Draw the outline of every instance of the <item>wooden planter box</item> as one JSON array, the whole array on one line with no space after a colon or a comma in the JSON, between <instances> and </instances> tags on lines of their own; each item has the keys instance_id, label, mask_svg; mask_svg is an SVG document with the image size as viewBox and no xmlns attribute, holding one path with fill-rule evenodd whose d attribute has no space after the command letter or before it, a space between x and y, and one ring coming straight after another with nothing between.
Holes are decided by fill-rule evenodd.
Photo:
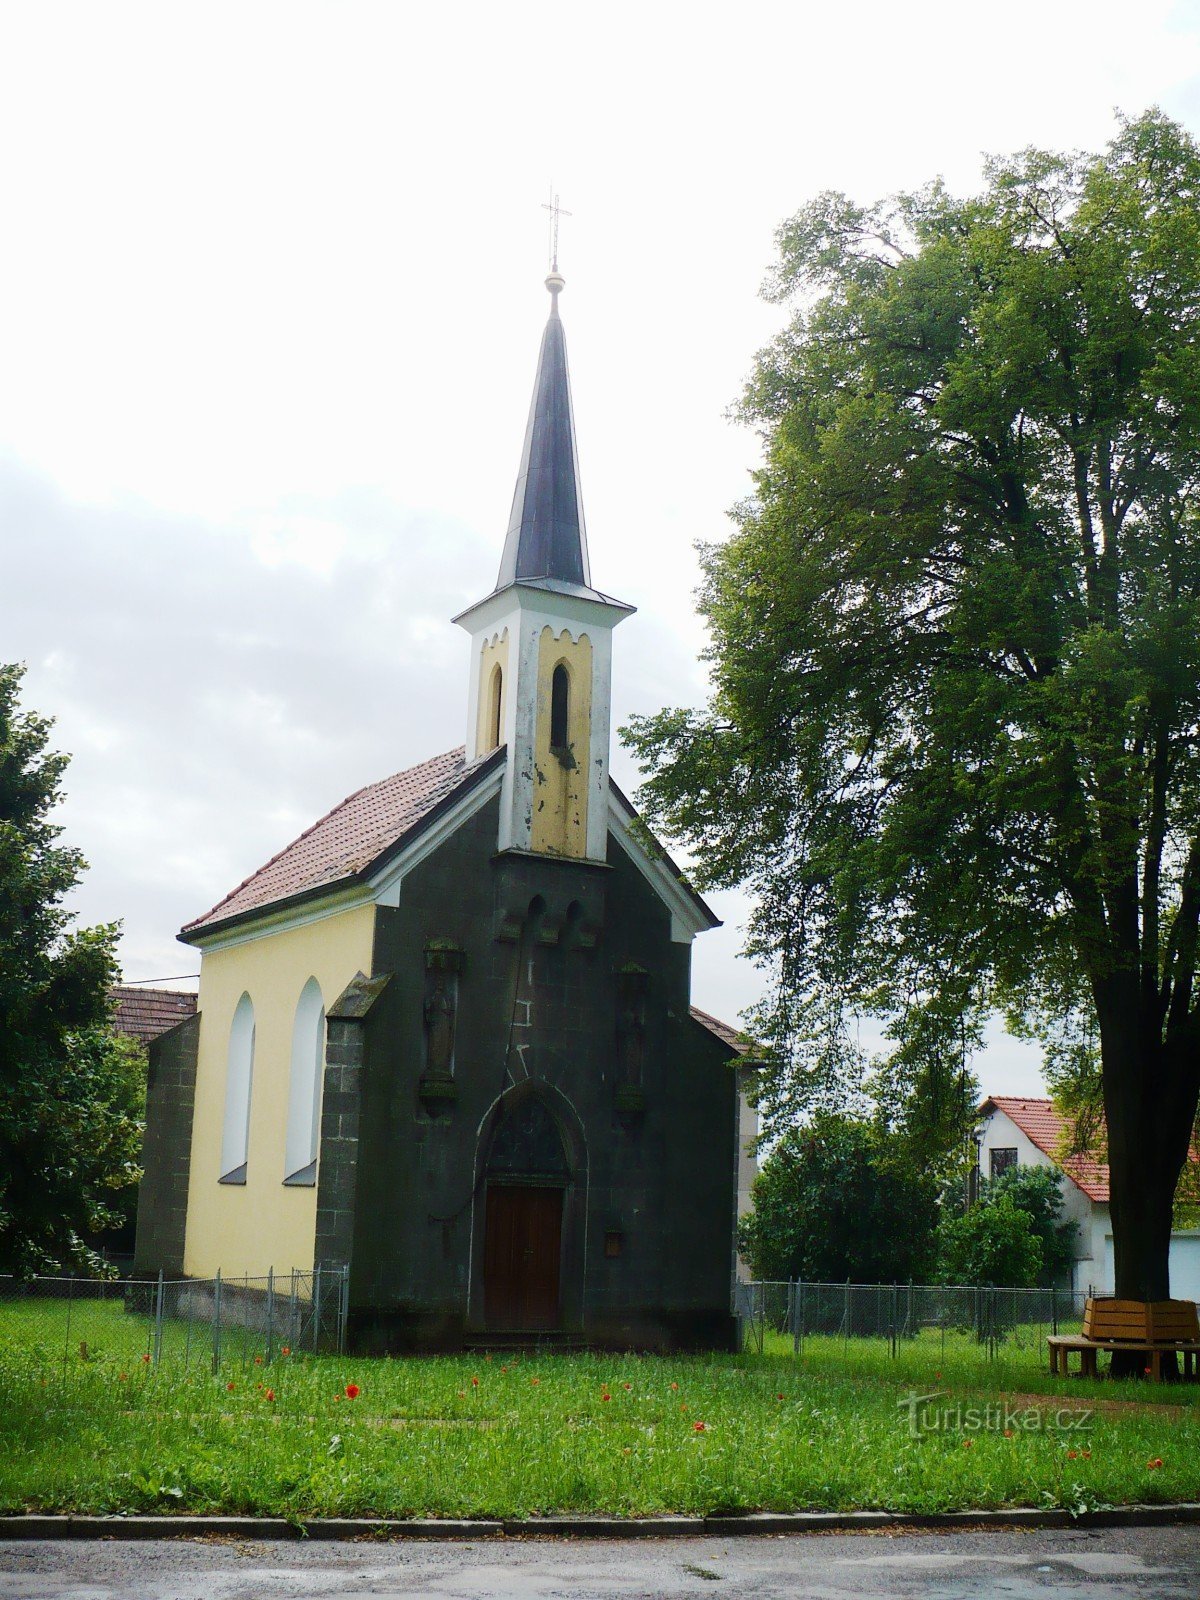
<instances>
[{"instance_id":1,"label":"wooden planter box","mask_svg":"<svg viewBox=\"0 0 1200 1600\"><path fill-rule=\"evenodd\" d=\"M1189 1301L1171 1300L1156 1302L1142 1302L1112 1298L1089 1297L1086 1302L1082 1331L1084 1337L1095 1340L1161 1344L1200 1341L1200 1325L1195 1304Z\"/></svg>"}]
</instances>

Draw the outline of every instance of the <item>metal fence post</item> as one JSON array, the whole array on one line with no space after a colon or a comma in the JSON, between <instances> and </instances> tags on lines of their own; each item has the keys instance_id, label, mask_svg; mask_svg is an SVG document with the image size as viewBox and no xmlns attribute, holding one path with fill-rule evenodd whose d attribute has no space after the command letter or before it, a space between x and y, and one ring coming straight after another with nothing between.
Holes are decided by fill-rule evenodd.
<instances>
[{"instance_id":1,"label":"metal fence post","mask_svg":"<svg viewBox=\"0 0 1200 1600\"><path fill-rule=\"evenodd\" d=\"M274 1279L273 1266L268 1268L267 1295L266 1330L266 1358L269 1363L273 1355L274 1329Z\"/></svg>"},{"instance_id":2,"label":"metal fence post","mask_svg":"<svg viewBox=\"0 0 1200 1600\"><path fill-rule=\"evenodd\" d=\"M161 1267L158 1272L156 1289L153 1346L153 1364L156 1368L160 1364L161 1356L163 1320L164 1284L164 1274Z\"/></svg>"},{"instance_id":3,"label":"metal fence post","mask_svg":"<svg viewBox=\"0 0 1200 1600\"><path fill-rule=\"evenodd\" d=\"M63 1358L63 1375L65 1380L67 1373L67 1368L70 1340L72 1303L73 1299L74 1280L72 1276L68 1281L67 1308L66 1325L64 1335Z\"/></svg>"},{"instance_id":4,"label":"metal fence post","mask_svg":"<svg viewBox=\"0 0 1200 1600\"><path fill-rule=\"evenodd\" d=\"M338 1344L339 1353L344 1353L346 1349L348 1336L349 1286L349 1263L344 1263L342 1270L341 1301L341 1311Z\"/></svg>"},{"instance_id":5,"label":"metal fence post","mask_svg":"<svg viewBox=\"0 0 1200 1600\"><path fill-rule=\"evenodd\" d=\"M850 1281L848 1277L845 1284L844 1301L844 1307L842 1323L844 1343L848 1342L850 1322L851 1292Z\"/></svg>"},{"instance_id":6,"label":"metal fence post","mask_svg":"<svg viewBox=\"0 0 1200 1600\"><path fill-rule=\"evenodd\" d=\"M221 1361L221 1292L222 1288L221 1271L218 1266L214 1280L212 1370L214 1375L219 1374Z\"/></svg>"},{"instance_id":7,"label":"metal fence post","mask_svg":"<svg viewBox=\"0 0 1200 1600\"><path fill-rule=\"evenodd\" d=\"M318 1261L315 1266L313 1278L313 1335L312 1346L314 1354L318 1351L319 1343L321 1292L321 1265Z\"/></svg>"}]
</instances>

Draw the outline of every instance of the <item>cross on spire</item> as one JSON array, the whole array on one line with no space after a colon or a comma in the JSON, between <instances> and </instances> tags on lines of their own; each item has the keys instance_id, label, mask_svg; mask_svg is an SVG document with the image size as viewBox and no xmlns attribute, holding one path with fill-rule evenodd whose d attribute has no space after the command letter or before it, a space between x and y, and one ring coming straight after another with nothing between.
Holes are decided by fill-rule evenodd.
<instances>
[{"instance_id":1,"label":"cross on spire","mask_svg":"<svg viewBox=\"0 0 1200 1600\"><path fill-rule=\"evenodd\" d=\"M541 206L550 213L550 271L557 274L558 266L559 216L569 216L573 214L560 207L560 198L554 190L552 183L550 201Z\"/></svg>"}]
</instances>

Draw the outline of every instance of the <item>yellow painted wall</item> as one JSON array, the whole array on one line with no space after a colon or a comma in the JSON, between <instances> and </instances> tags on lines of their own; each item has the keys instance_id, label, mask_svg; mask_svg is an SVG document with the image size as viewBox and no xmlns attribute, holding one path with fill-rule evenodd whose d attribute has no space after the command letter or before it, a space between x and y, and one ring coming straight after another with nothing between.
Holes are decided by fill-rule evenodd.
<instances>
[{"instance_id":1,"label":"yellow painted wall","mask_svg":"<svg viewBox=\"0 0 1200 1600\"><path fill-rule=\"evenodd\" d=\"M492 680L494 669L499 666L503 675L500 712L501 744L504 740L503 730L509 690L508 653L508 632L506 628L499 636L485 642L482 647L480 665L475 756L480 757L496 747L492 740L493 712Z\"/></svg>"},{"instance_id":2,"label":"yellow painted wall","mask_svg":"<svg viewBox=\"0 0 1200 1600\"><path fill-rule=\"evenodd\" d=\"M301 992L310 976L317 979L327 1011L357 972L371 972L375 906L366 904L292 929L280 931L202 955L199 995L201 1017L184 1267L188 1275L263 1275L272 1267L278 1272L313 1268L317 1189L283 1185L293 1022ZM250 995L256 1016L246 1185L219 1184L228 1041L235 1008L243 991Z\"/></svg>"},{"instance_id":3,"label":"yellow painted wall","mask_svg":"<svg viewBox=\"0 0 1200 1600\"><path fill-rule=\"evenodd\" d=\"M587 839L588 770L590 758L592 643L585 633L576 642L565 629L557 637L548 625L539 640L534 758L534 788L531 848L535 851L585 858ZM568 705L568 743L575 765L565 765L550 749L552 678L557 664L565 664L571 677Z\"/></svg>"}]
</instances>

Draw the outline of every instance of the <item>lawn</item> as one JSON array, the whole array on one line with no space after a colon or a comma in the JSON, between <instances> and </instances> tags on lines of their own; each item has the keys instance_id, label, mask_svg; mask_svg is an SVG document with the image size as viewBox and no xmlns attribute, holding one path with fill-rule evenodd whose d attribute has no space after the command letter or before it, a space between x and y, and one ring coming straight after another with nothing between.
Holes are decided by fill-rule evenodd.
<instances>
[{"instance_id":1,"label":"lawn","mask_svg":"<svg viewBox=\"0 0 1200 1600\"><path fill-rule=\"evenodd\" d=\"M278 1353L271 1359L249 1339L228 1348L218 1377L171 1335L155 1368L145 1324L112 1305L96 1307L63 1338L63 1308L42 1305L0 1310L0 1511L200 1511L286 1515L523 1516L578 1511L634 1516L760 1509L875 1508L920 1512L954 1508L1055 1505L1081 1510L1109 1503L1200 1498L1200 1386L1049 1380L1039 1340L1007 1340L991 1362L969 1338L907 1340L893 1359L885 1341L808 1339L801 1358L768 1337L765 1353L664 1358L589 1354L484 1355L398 1360ZM911 1389L938 1390L944 1429L911 1438L903 1402ZM1093 1411L1085 1427L1053 1427L1059 1409ZM974 1427L967 1412L995 1408Z\"/></svg>"}]
</instances>

